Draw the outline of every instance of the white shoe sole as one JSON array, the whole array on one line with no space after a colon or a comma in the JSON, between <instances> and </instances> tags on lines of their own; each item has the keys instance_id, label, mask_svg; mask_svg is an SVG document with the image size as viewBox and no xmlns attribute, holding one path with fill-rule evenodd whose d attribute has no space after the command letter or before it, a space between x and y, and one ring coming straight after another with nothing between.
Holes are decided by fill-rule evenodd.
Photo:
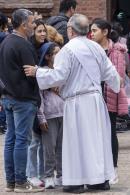
<instances>
[{"instance_id":1,"label":"white shoe sole","mask_svg":"<svg viewBox=\"0 0 130 195\"><path fill-rule=\"evenodd\" d=\"M45 190L44 188L38 189L16 189L18 188L14 189L14 192L19 193L34 193L41 192Z\"/></svg>"},{"instance_id":2,"label":"white shoe sole","mask_svg":"<svg viewBox=\"0 0 130 195\"><path fill-rule=\"evenodd\" d=\"M15 190L13 189L5 188L5 191L8 192L13 192Z\"/></svg>"}]
</instances>

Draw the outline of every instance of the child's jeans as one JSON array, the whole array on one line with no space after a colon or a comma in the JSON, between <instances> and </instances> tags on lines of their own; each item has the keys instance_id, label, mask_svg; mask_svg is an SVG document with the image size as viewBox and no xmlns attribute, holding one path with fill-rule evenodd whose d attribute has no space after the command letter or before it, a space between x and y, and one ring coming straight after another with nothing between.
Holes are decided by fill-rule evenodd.
<instances>
[{"instance_id":1,"label":"child's jeans","mask_svg":"<svg viewBox=\"0 0 130 195\"><path fill-rule=\"evenodd\" d=\"M43 178L44 170L43 152L42 140L42 136L38 134L37 134L34 132L32 132L32 139L28 149L28 158L27 167L26 171L27 177L31 178L34 177Z\"/></svg>"}]
</instances>

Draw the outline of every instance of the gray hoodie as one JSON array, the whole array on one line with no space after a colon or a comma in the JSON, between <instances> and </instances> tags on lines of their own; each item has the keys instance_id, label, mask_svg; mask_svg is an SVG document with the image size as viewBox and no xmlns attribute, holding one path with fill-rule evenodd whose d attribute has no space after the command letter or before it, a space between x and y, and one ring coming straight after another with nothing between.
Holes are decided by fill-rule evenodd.
<instances>
[{"instance_id":1,"label":"gray hoodie","mask_svg":"<svg viewBox=\"0 0 130 195\"><path fill-rule=\"evenodd\" d=\"M61 97L57 95L51 90L42 90L44 91L40 91L41 97L41 104L40 108L38 112L38 119L40 124L45 123L47 119L50 119L59 117L63 116L63 110L64 102L61 98Z\"/></svg>"}]
</instances>

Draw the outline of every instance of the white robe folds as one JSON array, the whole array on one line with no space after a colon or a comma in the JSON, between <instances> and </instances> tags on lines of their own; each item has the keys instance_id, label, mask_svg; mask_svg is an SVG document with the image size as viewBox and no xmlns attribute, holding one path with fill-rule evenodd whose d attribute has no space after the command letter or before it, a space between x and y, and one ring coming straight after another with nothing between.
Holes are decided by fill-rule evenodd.
<instances>
[{"instance_id":1,"label":"white robe folds","mask_svg":"<svg viewBox=\"0 0 130 195\"><path fill-rule=\"evenodd\" d=\"M103 99L100 85L101 81L105 81L115 92L119 92L120 88L120 80L117 72L107 57L103 49L97 44L89 40L85 37L76 37L69 41L56 56L54 64L54 69L46 70L42 68L38 68L36 76L40 89L45 89L56 86L60 86L60 93L62 98L65 99L63 133L63 150L62 155L63 185L99 184L114 177L114 172L111 145L111 132L110 121L107 109ZM85 66L87 73L81 64ZM94 82L88 76L89 73Z\"/></svg>"}]
</instances>

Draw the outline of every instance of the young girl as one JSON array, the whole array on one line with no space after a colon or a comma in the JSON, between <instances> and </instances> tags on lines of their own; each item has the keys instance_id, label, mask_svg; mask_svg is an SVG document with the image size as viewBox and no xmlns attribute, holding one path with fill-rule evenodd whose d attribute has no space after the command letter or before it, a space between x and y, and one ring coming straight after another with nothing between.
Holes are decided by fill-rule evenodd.
<instances>
[{"instance_id":1,"label":"young girl","mask_svg":"<svg viewBox=\"0 0 130 195\"><path fill-rule=\"evenodd\" d=\"M43 148L44 152L44 168L45 188L49 189L55 187L55 185L61 185L62 183L62 143L63 123L63 100L59 97L58 92L58 88L56 89L50 89L42 91L41 92L41 96L42 102L41 106L39 110L38 116L40 127L42 131ZM40 66L44 66L46 68L51 69L53 68L53 64L54 58L56 54L60 49L58 45L52 42L48 42L50 43L45 43L41 48L42 53L40 62ZM54 171L56 167L56 177L54 181Z\"/></svg>"},{"instance_id":2,"label":"young girl","mask_svg":"<svg viewBox=\"0 0 130 195\"><path fill-rule=\"evenodd\" d=\"M111 30L111 25L105 20L101 19L97 19L92 22L91 31L93 32L91 33L92 39L98 43L103 47L106 52L106 53L112 62L115 66L118 72L122 78L125 78L125 71L126 67L125 60L126 53L127 51L126 46L118 42L119 34L113 30ZM111 123L112 146L113 160L115 169L116 177L109 183L113 184L118 182L117 168L118 154L118 139L116 133L116 118L119 113L119 106L122 110L121 111L126 114L128 113L128 105L127 100L125 96L123 97L120 96L120 92L119 94L114 93L109 87L105 85L104 91L105 101L106 101L110 117ZM122 88L123 90L123 85Z\"/></svg>"}]
</instances>

